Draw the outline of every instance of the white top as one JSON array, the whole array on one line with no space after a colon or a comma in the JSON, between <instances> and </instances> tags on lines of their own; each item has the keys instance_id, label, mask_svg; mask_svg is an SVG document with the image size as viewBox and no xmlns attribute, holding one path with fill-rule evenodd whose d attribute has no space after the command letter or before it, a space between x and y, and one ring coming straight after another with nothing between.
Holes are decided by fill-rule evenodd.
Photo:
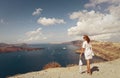
<instances>
[{"instance_id":1,"label":"white top","mask_svg":"<svg viewBox=\"0 0 120 78\"><path fill-rule=\"evenodd\" d=\"M88 41L84 41L82 47L83 49L84 47L86 52L88 49L92 49L92 45L89 43L86 42Z\"/></svg>"}]
</instances>

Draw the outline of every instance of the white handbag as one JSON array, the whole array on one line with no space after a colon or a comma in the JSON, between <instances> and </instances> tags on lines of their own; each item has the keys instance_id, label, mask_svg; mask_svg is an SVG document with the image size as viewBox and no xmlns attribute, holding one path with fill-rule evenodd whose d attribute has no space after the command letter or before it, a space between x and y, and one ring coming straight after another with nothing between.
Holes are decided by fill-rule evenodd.
<instances>
[{"instance_id":1,"label":"white handbag","mask_svg":"<svg viewBox=\"0 0 120 78\"><path fill-rule=\"evenodd\" d=\"M83 63L80 57L79 62L79 72L82 73L82 67Z\"/></svg>"},{"instance_id":2,"label":"white handbag","mask_svg":"<svg viewBox=\"0 0 120 78\"><path fill-rule=\"evenodd\" d=\"M79 64L80 66L84 64L83 63L81 59L79 59Z\"/></svg>"}]
</instances>

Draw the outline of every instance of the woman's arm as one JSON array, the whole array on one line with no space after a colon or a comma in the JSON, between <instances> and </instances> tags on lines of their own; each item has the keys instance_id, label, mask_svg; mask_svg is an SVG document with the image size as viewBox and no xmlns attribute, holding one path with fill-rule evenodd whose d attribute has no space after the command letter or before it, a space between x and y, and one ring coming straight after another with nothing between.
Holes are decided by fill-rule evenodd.
<instances>
[{"instance_id":1,"label":"woman's arm","mask_svg":"<svg viewBox=\"0 0 120 78\"><path fill-rule=\"evenodd\" d=\"M83 52L84 53L86 45L87 42L85 40L82 45L81 52L80 56L82 56Z\"/></svg>"},{"instance_id":2,"label":"woman's arm","mask_svg":"<svg viewBox=\"0 0 120 78\"><path fill-rule=\"evenodd\" d=\"M80 56L82 56L83 52L84 54L85 48L83 48L82 47Z\"/></svg>"}]
</instances>

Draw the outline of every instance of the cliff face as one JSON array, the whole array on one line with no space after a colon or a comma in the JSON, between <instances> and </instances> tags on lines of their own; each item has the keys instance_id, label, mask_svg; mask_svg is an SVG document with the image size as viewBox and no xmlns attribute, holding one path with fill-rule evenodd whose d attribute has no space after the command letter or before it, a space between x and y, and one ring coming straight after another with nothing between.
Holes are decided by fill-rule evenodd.
<instances>
[{"instance_id":1,"label":"cliff face","mask_svg":"<svg viewBox=\"0 0 120 78\"><path fill-rule=\"evenodd\" d=\"M112 60L120 58L120 43L106 42L92 42L93 48L94 53L98 56L99 56L107 60Z\"/></svg>"}]
</instances>

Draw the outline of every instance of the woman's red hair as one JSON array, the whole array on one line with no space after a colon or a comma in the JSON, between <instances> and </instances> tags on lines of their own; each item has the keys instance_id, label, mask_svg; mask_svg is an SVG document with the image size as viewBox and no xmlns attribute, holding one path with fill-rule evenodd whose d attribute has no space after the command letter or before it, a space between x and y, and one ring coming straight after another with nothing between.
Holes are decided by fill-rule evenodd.
<instances>
[{"instance_id":1,"label":"woman's red hair","mask_svg":"<svg viewBox=\"0 0 120 78\"><path fill-rule=\"evenodd\" d=\"M90 42L90 38L86 35L84 35L83 38L84 39L87 41L88 44Z\"/></svg>"}]
</instances>

